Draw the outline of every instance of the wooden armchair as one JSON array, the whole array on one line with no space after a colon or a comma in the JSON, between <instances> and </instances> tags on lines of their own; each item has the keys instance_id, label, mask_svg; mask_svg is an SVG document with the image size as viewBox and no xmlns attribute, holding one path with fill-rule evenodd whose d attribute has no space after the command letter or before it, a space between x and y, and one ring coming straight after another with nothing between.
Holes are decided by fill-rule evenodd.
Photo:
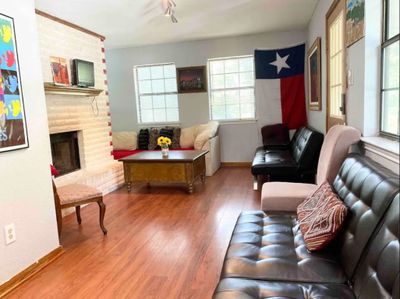
<instances>
[{"instance_id":1,"label":"wooden armchair","mask_svg":"<svg viewBox=\"0 0 400 299\"><path fill-rule=\"evenodd\" d=\"M56 213L57 218L58 230L59 235L61 234L62 226L62 219L61 210L66 208L75 207L76 214L78 223L81 224L80 206L86 204L90 203L95 202L99 205L100 213L100 226L105 236L107 234L107 230L104 226L104 219L106 208L105 204L103 202L103 197L101 192L95 188L86 185L80 184L73 184L67 185L57 188L53 180L53 189L55 201Z\"/></svg>"}]
</instances>

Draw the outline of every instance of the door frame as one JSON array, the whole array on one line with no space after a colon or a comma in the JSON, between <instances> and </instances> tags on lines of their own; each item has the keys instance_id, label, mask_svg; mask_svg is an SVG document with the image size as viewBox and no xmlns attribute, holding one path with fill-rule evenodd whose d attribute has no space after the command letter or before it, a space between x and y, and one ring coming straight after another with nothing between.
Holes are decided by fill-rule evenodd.
<instances>
[{"instance_id":1,"label":"door frame","mask_svg":"<svg viewBox=\"0 0 400 299\"><path fill-rule=\"evenodd\" d=\"M325 16L325 43L326 65L326 125L326 131L330 130L329 129L330 105L330 87L329 83L330 75L330 55L329 57L330 41L329 28L328 24L329 18L338 5L343 1L344 3L344 14L345 12L344 18L346 18L346 0L334 0L332 3ZM343 49L343 63L344 61L343 69L344 89L343 91L344 99L343 103L345 112L343 116L343 123L346 123L347 117L347 111L346 107L347 97L347 91L348 87L347 82L347 62L346 64L347 58L347 47L345 42L346 36L346 19L344 19Z\"/></svg>"}]
</instances>

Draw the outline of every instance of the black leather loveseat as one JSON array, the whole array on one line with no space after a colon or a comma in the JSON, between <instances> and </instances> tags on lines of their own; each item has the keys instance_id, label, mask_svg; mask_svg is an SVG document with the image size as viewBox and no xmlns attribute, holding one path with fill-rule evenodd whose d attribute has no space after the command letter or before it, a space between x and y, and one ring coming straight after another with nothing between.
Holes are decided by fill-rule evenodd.
<instances>
[{"instance_id":1,"label":"black leather loveseat","mask_svg":"<svg viewBox=\"0 0 400 299\"><path fill-rule=\"evenodd\" d=\"M399 177L367 158L351 153L344 162L333 184L333 188L348 208L348 214L344 227L335 240L323 251L310 253L306 248L295 217L290 215L267 215L262 212L247 212L240 215L233 233L226 255L221 275L221 279L214 293L214 299L223 299L296 298L300 299L327 298L357 298L364 299L399 298L399 253Z\"/></svg>"},{"instance_id":2,"label":"black leather loveseat","mask_svg":"<svg viewBox=\"0 0 400 299\"><path fill-rule=\"evenodd\" d=\"M256 180L261 184L265 177L268 180L278 179L284 181L314 181L319 155L323 141L323 134L307 127L302 127L296 131L289 144L283 145L283 143L279 148L275 143L271 148L267 143L257 149L252 164L251 171Z\"/></svg>"}]
</instances>

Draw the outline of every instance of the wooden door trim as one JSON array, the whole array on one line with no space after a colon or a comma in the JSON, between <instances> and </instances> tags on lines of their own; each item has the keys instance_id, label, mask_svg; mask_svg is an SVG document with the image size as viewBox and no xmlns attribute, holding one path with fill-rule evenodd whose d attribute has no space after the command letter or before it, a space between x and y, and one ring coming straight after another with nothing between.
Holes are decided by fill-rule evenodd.
<instances>
[{"instance_id":1,"label":"wooden door trim","mask_svg":"<svg viewBox=\"0 0 400 299\"><path fill-rule=\"evenodd\" d=\"M341 1L344 1L344 6L346 9L346 0L334 0L327 12L325 16L325 45L326 67L326 117L325 121L326 125L326 131L328 131L329 120L330 112L330 99L329 101L330 90L329 85L330 73L329 60L330 62L329 51L330 47L329 36L330 38L329 32L329 28L328 24L329 18ZM343 57L344 61L343 74L343 78L345 81L345 96L347 99L347 84L346 71L347 63L346 65L347 53L347 48L344 42ZM347 114L344 114L344 123L347 119ZM344 19L344 26L346 26L346 22ZM345 31L343 37L345 40ZM346 100L345 103L346 105Z\"/></svg>"}]
</instances>

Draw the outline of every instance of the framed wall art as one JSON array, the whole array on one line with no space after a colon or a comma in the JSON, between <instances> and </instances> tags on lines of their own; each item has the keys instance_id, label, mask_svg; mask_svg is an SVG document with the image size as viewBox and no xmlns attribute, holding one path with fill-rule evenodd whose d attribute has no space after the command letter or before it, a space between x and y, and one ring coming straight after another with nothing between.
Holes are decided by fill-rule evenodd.
<instances>
[{"instance_id":1,"label":"framed wall art","mask_svg":"<svg viewBox=\"0 0 400 299\"><path fill-rule=\"evenodd\" d=\"M364 36L364 30L365 0L347 0L346 5L346 45L347 47L351 45L360 39Z\"/></svg>"},{"instance_id":2,"label":"framed wall art","mask_svg":"<svg viewBox=\"0 0 400 299\"><path fill-rule=\"evenodd\" d=\"M310 110L321 110L321 39L318 37L314 42L308 51L307 59L308 73L308 105Z\"/></svg>"},{"instance_id":3,"label":"framed wall art","mask_svg":"<svg viewBox=\"0 0 400 299\"><path fill-rule=\"evenodd\" d=\"M192 67L177 68L177 76L178 92L181 93L207 92L207 85L206 66L195 66Z\"/></svg>"},{"instance_id":4,"label":"framed wall art","mask_svg":"<svg viewBox=\"0 0 400 299\"><path fill-rule=\"evenodd\" d=\"M13 18L0 14L0 152L2 152L25 148L29 146L27 133L27 129L25 117L23 96L18 58L17 45Z\"/></svg>"}]
</instances>

